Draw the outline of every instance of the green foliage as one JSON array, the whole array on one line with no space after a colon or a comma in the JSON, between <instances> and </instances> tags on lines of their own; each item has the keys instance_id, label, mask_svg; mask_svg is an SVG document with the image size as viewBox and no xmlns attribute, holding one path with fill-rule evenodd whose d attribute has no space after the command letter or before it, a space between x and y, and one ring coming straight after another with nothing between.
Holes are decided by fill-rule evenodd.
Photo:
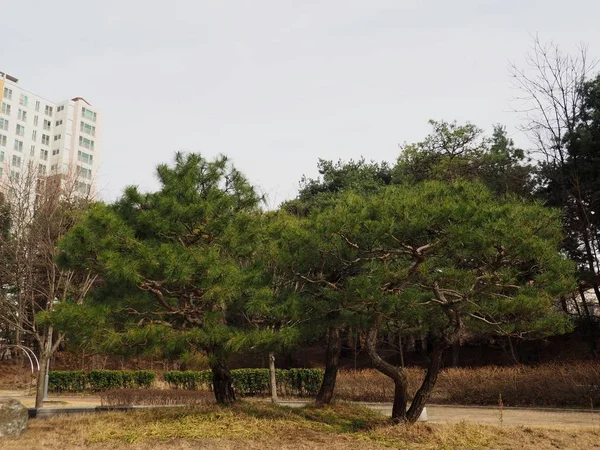
<instances>
[{"instance_id":1,"label":"green foliage","mask_svg":"<svg viewBox=\"0 0 600 450\"><path fill-rule=\"evenodd\" d=\"M360 329L382 314L387 319L386 326L419 330L443 340L456 336L495 334L534 338L568 331L572 325L553 305L558 297L572 289L573 266L558 253L561 240L559 212L535 203L528 203L513 197L497 197L479 183L430 181L411 185L390 186L371 195L347 192L339 196L335 205L323 210L314 210L306 218L294 218L281 213L277 246L278 262L281 272L290 278L289 308L301 317L312 317L306 328L314 331L333 324L350 326Z\"/></svg>"},{"instance_id":2,"label":"green foliage","mask_svg":"<svg viewBox=\"0 0 600 450\"><path fill-rule=\"evenodd\" d=\"M134 187L129 187L114 205L95 205L61 243L61 263L68 267L83 267L100 276L104 283L91 293L105 309L103 345L112 352L127 351L166 357L179 357L185 353L204 352L211 358L223 359L230 350L226 344L234 334L243 332L251 316L244 313L244 304L251 297L258 298L271 295L262 273L262 268L256 267L253 261L260 228L260 198L242 174L223 155L210 162L199 155L177 153L174 166L160 165L157 172L161 187L157 192L143 193ZM77 316L75 311L64 311L65 315ZM82 317L93 317L82 313Z\"/></svg>"},{"instance_id":3,"label":"green foliage","mask_svg":"<svg viewBox=\"0 0 600 450\"><path fill-rule=\"evenodd\" d=\"M324 208L333 204L337 195L343 192L351 190L364 193L373 193L390 184L392 180L392 171L387 163L367 162L363 157L357 161L351 160L345 162L341 160L335 162L327 160L319 159L318 164L319 177L314 179L303 176L300 183L300 189L297 198L284 203L281 208L296 215L306 215L312 208Z\"/></svg>"},{"instance_id":4,"label":"green foliage","mask_svg":"<svg viewBox=\"0 0 600 450\"><path fill-rule=\"evenodd\" d=\"M79 371L51 371L49 374L49 390L55 392L82 392L86 390L99 391L118 388L150 388L156 379L156 372L144 370L134 371L94 370L89 372Z\"/></svg>"},{"instance_id":5,"label":"green foliage","mask_svg":"<svg viewBox=\"0 0 600 450\"><path fill-rule=\"evenodd\" d=\"M87 379L92 390L97 391L122 387L124 386L124 381L123 372L119 371L105 370L94 370L87 373Z\"/></svg>"},{"instance_id":6,"label":"green foliage","mask_svg":"<svg viewBox=\"0 0 600 450\"><path fill-rule=\"evenodd\" d=\"M539 178L538 194L548 205L563 209L563 226L565 234L563 248L570 258L577 263L579 269L578 278L585 287L599 287L597 248L600 242L600 160L598 151L600 144L600 76L582 84L577 95L580 109L573 119L573 129L569 128L569 132L551 148L556 150L556 157L540 163L538 172ZM571 113L576 114L575 108Z\"/></svg>"},{"instance_id":7,"label":"green foliage","mask_svg":"<svg viewBox=\"0 0 600 450\"><path fill-rule=\"evenodd\" d=\"M163 373L164 381L167 382L172 388L179 389L193 390L202 389L207 389L211 386L213 375L209 369L204 371L168 371Z\"/></svg>"},{"instance_id":8,"label":"green foliage","mask_svg":"<svg viewBox=\"0 0 600 450\"><path fill-rule=\"evenodd\" d=\"M493 136L489 138L485 137L482 130L469 123L460 125L455 122L435 121L431 119L432 133L422 141L404 146L396 165L393 169L393 182L397 184L412 184L428 180L437 180L451 182L459 179L478 180L484 183L491 191L500 195L510 193L526 197L531 196L533 188L533 168L529 166L523 150L515 147L513 141L508 138L505 128L500 125L495 125Z\"/></svg>"},{"instance_id":9,"label":"green foliage","mask_svg":"<svg viewBox=\"0 0 600 450\"><path fill-rule=\"evenodd\" d=\"M287 394L299 396L309 396L317 394L323 375L322 369L276 369L276 377L279 390L284 389ZM267 395L270 390L268 369L236 369L231 371L234 387L241 395ZM164 379L172 388L193 390L200 389L211 389L212 377L212 371L170 371L164 373Z\"/></svg>"},{"instance_id":10,"label":"green foliage","mask_svg":"<svg viewBox=\"0 0 600 450\"><path fill-rule=\"evenodd\" d=\"M50 391L55 392L64 393L81 392L85 390L87 385L87 377L85 371L50 371L48 382Z\"/></svg>"}]
</instances>

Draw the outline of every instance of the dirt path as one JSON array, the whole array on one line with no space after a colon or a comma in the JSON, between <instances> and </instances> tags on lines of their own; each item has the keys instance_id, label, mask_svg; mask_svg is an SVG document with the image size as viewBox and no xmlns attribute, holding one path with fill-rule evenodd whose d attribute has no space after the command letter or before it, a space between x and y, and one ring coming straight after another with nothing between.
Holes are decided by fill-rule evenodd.
<instances>
[{"instance_id":1,"label":"dirt path","mask_svg":"<svg viewBox=\"0 0 600 450\"><path fill-rule=\"evenodd\" d=\"M543 410L518 408L503 408L501 421L499 408L454 406L438 405L427 405L428 421L435 423L454 423L464 421L481 424L494 425L548 427L595 427L600 428L600 412L573 411L558 409ZM363 403L363 405L387 415L391 416L392 405L388 403ZM282 402L283 405L294 406L303 406L306 402Z\"/></svg>"}]
</instances>

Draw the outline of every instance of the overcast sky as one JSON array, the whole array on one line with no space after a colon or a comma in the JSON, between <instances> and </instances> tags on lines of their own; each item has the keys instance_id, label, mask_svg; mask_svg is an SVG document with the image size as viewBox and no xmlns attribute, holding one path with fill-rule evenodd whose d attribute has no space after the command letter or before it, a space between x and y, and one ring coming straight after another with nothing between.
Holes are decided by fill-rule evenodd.
<instances>
[{"instance_id":1,"label":"overcast sky","mask_svg":"<svg viewBox=\"0 0 600 450\"><path fill-rule=\"evenodd\" d=\"M552 40L570 52L580 42L589 43L589 56L600 56L600 2L593 0L427 0L294 0L203 1L197 0L104 0L93 2L70 0L20 0L0 3L0 69L19 78L23 88L56 101L81 95L103 112L102 161L98 182L103 200L114 200L126 185L135 184L145 189L156 188L154 169L159 162L169 162L177 150L200 152L209 157L224 152L268 197L271 208L295 195L301 175L316 176L317 158L340 159L360 158L394 161L398 154L398 143L420 140L428 131L428 118L473 122L488 131L494 123L504 123L519 144L528 142L514 130L519 118L510 109L511 90L507 67L509 61L521 62L531 43L531 35L537 33L543 41Z\"/></svg>"}]
</instances>

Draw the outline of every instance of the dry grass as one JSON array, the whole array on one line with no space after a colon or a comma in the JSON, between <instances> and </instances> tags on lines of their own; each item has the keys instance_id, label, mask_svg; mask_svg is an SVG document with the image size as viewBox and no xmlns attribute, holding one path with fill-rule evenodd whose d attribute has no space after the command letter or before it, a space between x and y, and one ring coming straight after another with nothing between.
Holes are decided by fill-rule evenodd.
<instances>
[{"instance_id":1,"label":"dry grass","mask_svg":"<svg viewBox=\"0 0 600 450\"><path fill-rule=\"evenodd\" d=\"M431 403L448 404L481 405L497 405L500 393L505 406L579 407L589 409L592 405L596 408L600 406L600 363L588 362L587 363L549 364L532 367L523 366L511 367L491 367L448 369L440 374L431 399ZM340 371L336 387L336 397L342 400L388 402L393 398L393 384L389 378L374 370ZM415 392L423 376L423 370L408 367L409 392Z\"/></svg>"},{"instance_id":2,"label":"dry grass","mask_svg":"<svg viewBox=\"0 0 600 450\"><path fill-rule=\"evenodd\" d=\"M378 449L385 448L428 449L519 449L560 448L565 449L600 448L600 428L551 429L518 427L495 427L463 423L443 425L429 424L417 424L413 426L390 426L387 418L367 409L346 404L341 404L326 408L286 408L258 402L243 402L231 408L221 408L214 405L191 408L73 416L31 421L28 429L20 438L2 441L1 449L12 450L27 448L96 449L102 448L119 449L189 449L196 448L229 449L239 448L252 449L306 449L319 448L342 449Z\"/></svg>"},{"instance_id":3,"label":"dry grass","mask_svg":"<svg viewBox=\"0 0 600 450\"><path fill-rule=\"evenodd\" d=\"M142 405L185 405L189 406L206 405L215 403L213 392L202 391L168 390L164 389L112 389L99 393L101 404L103 406L119 406Z\"/></svg>"}]
</instances>

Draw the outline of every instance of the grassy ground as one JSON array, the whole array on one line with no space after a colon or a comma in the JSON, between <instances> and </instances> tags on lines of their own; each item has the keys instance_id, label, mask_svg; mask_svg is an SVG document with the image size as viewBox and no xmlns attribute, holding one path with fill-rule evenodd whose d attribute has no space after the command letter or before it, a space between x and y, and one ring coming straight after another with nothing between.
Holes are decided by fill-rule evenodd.
<instances>
[{"instance_id":1,"label":"grassy ground","mask_svg":"<svg viewBox=\"0 0 600 450\"><path fill-rule=\"evenodd\" d=\"M212 405L207 405L185 410L162 410L70 416L31 421L28 430L18 439L1 441L0 448L10 450L27 448L96 449L102 448L119 449L185 449L200 448L223 449L303 449L316 448L339 449L368 449L391 448L420 449L537 449L541 448L586 449L600 448L600 428L562 429L558 428L498 427L463 423L453 424L417 424L413 426L391 426L387 418L374 411L352 405L340 404L326 408L289 408L254 402L242 402L231 408L222 408Z\"/></svg>"}]
</instances>

